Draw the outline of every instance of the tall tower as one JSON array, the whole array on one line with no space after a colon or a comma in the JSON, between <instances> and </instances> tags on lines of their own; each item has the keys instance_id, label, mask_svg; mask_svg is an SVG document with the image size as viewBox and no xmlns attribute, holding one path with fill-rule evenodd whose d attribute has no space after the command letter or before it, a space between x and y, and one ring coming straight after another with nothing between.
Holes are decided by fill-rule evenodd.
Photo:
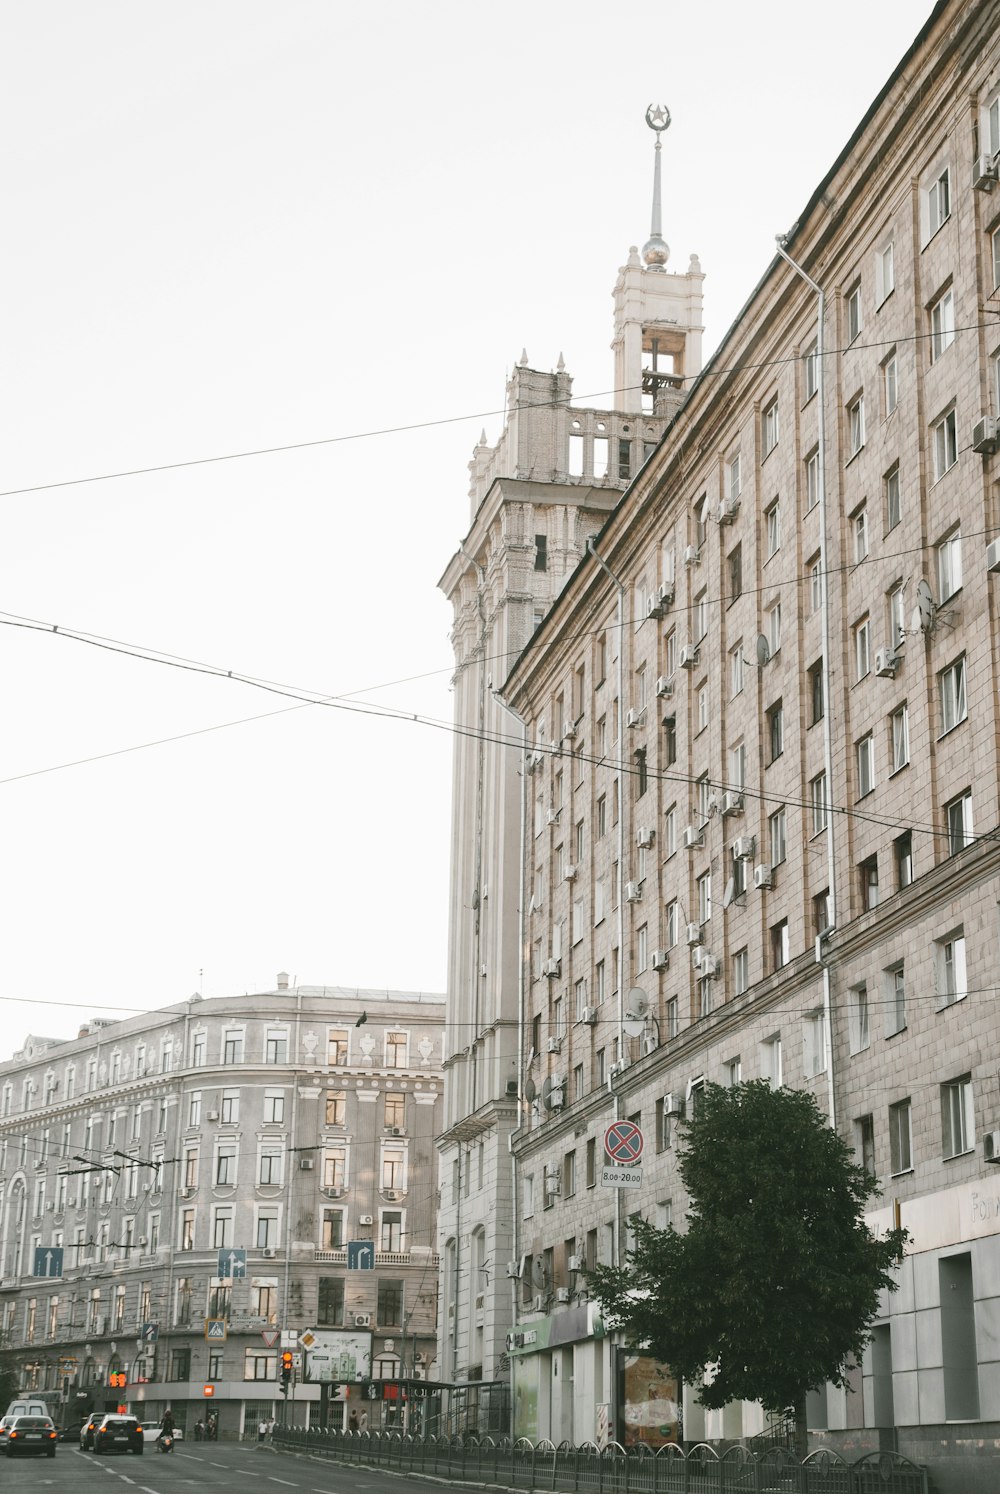
<instances>
[{"instance_id":1,"label":"tall tower","mask_svg":"<svg viewBox=\"0 0 1000 1494\"><path fill-rule=\"evenodd\" d=\"M569 574L586 556L587 545L649 454L701 366L702 275L695 257L685 275L667 273L668 250L660 230L660 136L670 119L665 109L651 105L646 120L656 132L652 232L641 259L633 247L614 289L615 403L612 409L580 408L572 404L572 380L560 356L555 371L531 369L525 352L508 380L505 427L494 447L483 433L470 461L470 527L439 583L453 605L455 726L445 1065L445 1123L439 1142L441 1189L439 1240L444 1268L438 1370L443 1380L506 1382L506 1340L514 1315L520 1242L509 1145L524 1104L522 998L526 953L522 948L526 833L525 748L520 725L497 697L510 667L536 633ZM507 1430L503 1389L478 1396L481 1430ZM546 726L546 744L561 745L574 710L569 681L566 696Z\"/></svg>"}]
</instances>

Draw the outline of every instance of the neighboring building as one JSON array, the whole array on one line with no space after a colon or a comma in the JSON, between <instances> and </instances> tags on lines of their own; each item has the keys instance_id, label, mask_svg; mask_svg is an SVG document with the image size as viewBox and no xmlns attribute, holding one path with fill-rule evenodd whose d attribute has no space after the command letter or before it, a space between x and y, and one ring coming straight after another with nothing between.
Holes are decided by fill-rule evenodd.
<instances>
[{"instance_id":1,"label":"neighboring building","mask_svg":"<svg viewBox=\"0 0 1000 1494\"><path fill-rule=\"evenodd\" d=\"M685 274L665 274L643 266L634 248L615 286L615 406L611 411L571 407L571 379L562 366L548 374L531 370L524 356L507 385L507 426L495 450L480 442L471 465L471 530L439 583L454 607L456 719L464 729L455 738L444 1130L439 1140L442 1179L439 1237L443 1263L440 1373L446 1381L506 1381L506 1341L514 1319L514 1285L506 1269L519 1250L509 1140L518 1124L519 1054L523 1049L520 944L521 729L493 692L552 604L626 486L649 457L679 396L682 379L700 368L702 272L695 257ZM654 231L643 255L657 265L667 256L654 211ZM494 1401L481 1417L483 1426L507 1426ZM568 693L554 735L577 709Z\"/></svg>"},{"instance_id":2,"label":"neighboring building","mask_svg":"<svg viewBox=\"0 0 1000 1494\"><path fill-rule=\"evenodd\" d=\"M72 1409L126 1400L139 1415L156 1415L169 1404L183 1423L214 1410L224 1437L280 1409L280 1346L269 1330L315 1330L322 1341L356 1354L353 1372L388 1380L431 1377L437 1307L434 1140L440 1127L442 1000L432 995L291 985L280 975L274 992L186 1003L125 1021L93 1021L68 1043L30 1037L14 1060L0 1066L0 1361L20 1370L22 1385ZM295 1383L295 1419L318 1416L320 1387ZM369 1242L373 1269L348 1269L348 1243ZM108 1376L126 1374L126 1391L112 1390Z\"/></svg>"},{"instance_id":3,"label":"neighboring building","mask_svg":"<svg viewBox=\"0 0 1000 1494\"><path fill-rule=\"evenodd\" d=\"M623 1257L630 1214L680 1223L686 1210L673 1147L674 1123L704 1084L758 1077L809 1088L884 1187L883 1221L897 1208L914 1241L850 1394L830 1390L812 1397L809 1422L817 1438L858 1449L888 1444L934 1466L936 1487L969 1489L966 1448L1000 1437L1000 1218L993 1160L1000 1157L1000 1047L993 999L1000 899L997 545L1000 504L1000 4L945 0L929 21L802 213L783 248L825 293L823 357L817 356L817 294L779 253L625 494L571 486L541 443L542 482L522 449L514 478L497 476L447 577L456 605L460 724L483 729L480 763L469 740L458 741L450 1021L474 1007L472 1052L449 1058L448 1086L481 1054L505 1083L519 1017L520 1117L507 1119L514 1158L515 1430L575 1442L605 1433L654 1442L676 1419L675 1388L655 1374L640 1388L581 1287L580 1264ZM640 1190L602 1188L603 1131L614 1118L639 1119L646 1141ZM683 1437L724 1441L762 1430L757 1406L706 1414L685 1394ZM526 725L523 829L520 818L518 731L477 681L482 670ZM490 918L485 948L472 938L473 889L488 886ZM514 415L495 456L477 449L475 471L508 465ZM502 1012L512 1027L500 1062L484 1034ZM532 416L566 428L579 412L557 406ZM533 572L542 533L556 573ZM466 1236L443 1208L441 1240Z\"/></svg>"}]
</instances>

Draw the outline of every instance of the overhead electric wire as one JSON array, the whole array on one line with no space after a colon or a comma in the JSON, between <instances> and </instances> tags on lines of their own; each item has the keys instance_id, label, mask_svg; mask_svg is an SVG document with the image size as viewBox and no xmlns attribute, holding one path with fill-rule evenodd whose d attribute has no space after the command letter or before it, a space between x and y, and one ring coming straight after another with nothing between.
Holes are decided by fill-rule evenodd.
<instances>
[{"instance_id":1,"label":"overhead electric wire","mask_svg":"<svg viewBox=\"0 0 1000 1494\"><path fill-rule=\"evenodd\" d=\"M336 435L241 450L41 483L0 491L0 498L24 495L160 473L352 442L504 416L509 412L506 406L485 410ZM682 381L692 385L704 379L730 376L805 361L812 355L803 353L716 369L709 365L697 375L686 376ZM854 342L843 348L824 349L823 357L848 356L861 351L928 340L937 334L927 331L869 343ZM573 397L572 401L562 398L520 403L514 408L518 411L557 407L588 408L587 402L606 398L626 391L605 389ZM994 324L981 322L955 328L954 336L980 331ZM628 386L629 393L642 386Z\"/></svg>"}]
</instances>

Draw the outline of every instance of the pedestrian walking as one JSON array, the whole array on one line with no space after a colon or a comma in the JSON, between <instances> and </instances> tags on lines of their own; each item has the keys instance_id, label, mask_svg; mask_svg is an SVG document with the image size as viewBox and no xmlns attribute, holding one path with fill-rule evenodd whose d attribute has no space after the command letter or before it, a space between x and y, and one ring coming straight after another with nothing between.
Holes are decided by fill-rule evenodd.
<instances>
[{"instance_id":1,"label":"pedestrian walking","mask_svg":"<svg viewBox=\"0 0 1000 1494\"><path fill-rule=\"evenodd\" d=\"M356 1410L352 1408L348 1421L348 1430L355 1434L359 1429L359 1425L358 1414Z\"/></svg>"},{"instance_id":2,"label":"pedestrian walking","mask_svg":"<svg viewBox=\"0 0 1000 1494\"><path fill-rule=\"evenodd\" d=\"M268 1428L268 1422L263 1416L259 1419L258 1428L258 1440L260 1444L266 1439Z\"/></svg>"}]
</instances>

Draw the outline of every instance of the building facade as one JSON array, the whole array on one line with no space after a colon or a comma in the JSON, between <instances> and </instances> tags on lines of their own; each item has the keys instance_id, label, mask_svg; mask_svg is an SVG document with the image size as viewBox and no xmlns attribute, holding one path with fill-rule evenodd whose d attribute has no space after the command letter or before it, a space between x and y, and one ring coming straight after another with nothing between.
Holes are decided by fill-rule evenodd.
<instances>
[{"instance_id":1,"label":"building facade","mask_svg":"<svg viewBox=\"0 0 1000 1494\"><path fill-rule=\"evenodd\" d=\"M808 1088L884 1189L874 1226L898 1213L913 1241L851 1391L814 1394L808 1413L815 1438L858 1450L889 1445L933 1465L940 1488L978 1488L968 1455L1000 1434L1000 1224L994 1162L1000 1155L995 969L1000 935L997 572L1000 513L1000 6L940 3L788 235L705 371L690 381L646 465L577 524L550 606L524 600L526 636L494 647L493 682L524 727L525 747L498 714L488 721L498 767L479 774L486 798L521 769L523 796L494 797L494 835L509 835L503 859L481 853L480 874L510 919L520 909L509 981L520 981L518 1116L511 1121L515 1192L513 1372L515 1431L575 1441L608 1435L653 1442L682 1426L685 1440L741 1438L763 1430L759 1408L740 1404L707 1414L648 1365L645 1389L586 1297L580 1267L623 1257L631 1214L682 1226L686 1206L676 1167L675 1129L704 1083L756 1078ZM497 482L464 544L459 628L497 610L489 581L504 539L517 539L527 572L558 496ZM602 1187L605 1128L615 1119L638 1120L645 1138L640 1189ZM459 857L473 846L470 821L457 833Z\"/></svg>"},{"instance_id":2,"label":"building facade","mask_svg":"<svg viewBox=\"0 0 1000 1494\"><path fill-rule=\"evenodd\" d=\"M321 1393L296 1340L312 1328L320 1348L352 1355L349 1370L334 1369L332 1380L430 1378L434 1367L437 1306L435 1138L440 1127L443 1002L432 995L292 985L281 975L273 992L188 1002L123 1022L92 1021L70 1042L29 1038L16 1058L0 1066L0 1359L18 1371L23 1388L41 1392L64 1414L125 1401L140 1416L155 1416L169 1404L182 1424L215 1413L222 1436L235 1436L262 1415L318 1416ZM283 1344L273 1330L294 1334L297 1361L290 1410L282 1411L279 1365ZM367 1406L371 1426L382 1416L382 1402ZM115 1373L126 1375L125 1391L110 1388Z\"/></svg>"}]
</instances>

